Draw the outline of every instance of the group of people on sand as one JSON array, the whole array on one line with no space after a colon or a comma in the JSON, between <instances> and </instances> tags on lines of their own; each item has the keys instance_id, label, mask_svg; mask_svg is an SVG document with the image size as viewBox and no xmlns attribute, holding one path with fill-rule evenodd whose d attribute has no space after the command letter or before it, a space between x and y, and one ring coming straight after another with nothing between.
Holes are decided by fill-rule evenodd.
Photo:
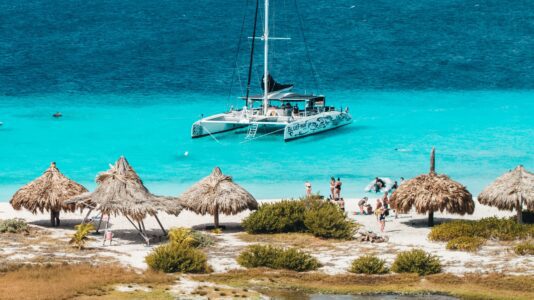
<instances>
[{"instance_id":1,"label":"group of people on sand","mask_svg":"<svg viewBox=\"0 0 534 300\"><path fill-rule=\"evenodd\" d=\"M370 203L368 197L364 197L358 201L359 214L364 215L370 215L374 214L376 216L379 226L381 232L384 232L386 217L390 216L390 211L393 211L396 220L398 217L397 201L390 201L389 194L398 188L399 184L395 180L393 184L383 195L382 198L376 199L376 203L374 209ZM340 178L330 177L330 191L329 200L339 205L342 210L344 210L344 200L341 196L341 192L342 182ZM386 186L386 182L382 179L376 176L374 184L377 192ZM312 196L312 186L310 182L305 181L306 195L308 197ZM405 181L402 176L400 179L401 184ZM358 212L354 213L358 215Z\"/></svg>"}]
</instances>

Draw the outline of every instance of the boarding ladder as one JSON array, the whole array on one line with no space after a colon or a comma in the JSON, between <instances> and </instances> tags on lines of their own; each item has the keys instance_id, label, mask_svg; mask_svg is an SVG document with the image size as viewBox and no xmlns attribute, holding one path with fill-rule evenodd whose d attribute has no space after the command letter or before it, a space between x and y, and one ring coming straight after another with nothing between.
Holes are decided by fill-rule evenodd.
<instances>
[{"instance_id":1,"label":"boarding ladder","mask_svg":"<svg viewBox=\"0 0 534 300\"><path fill-rule=\"evenodd\" d=\"M253 139L255 137L259 126L258 123L253 123L253 124L249 126L249 129L247 134L245 138L247 140Z\"/></svg>"}]
</instances>

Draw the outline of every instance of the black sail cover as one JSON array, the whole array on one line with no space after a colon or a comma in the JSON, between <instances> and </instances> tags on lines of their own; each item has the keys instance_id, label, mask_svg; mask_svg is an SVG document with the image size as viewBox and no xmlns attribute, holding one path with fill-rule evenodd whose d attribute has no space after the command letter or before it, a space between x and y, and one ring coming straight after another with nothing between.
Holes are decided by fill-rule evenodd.
<instances>
[{"instance_id":1,"label":"black sail cover","mask_svg":"<svg viewBox=\"0 0 534 300\"><path fill-rule=\"evenodd\" d=\"M267 91L270 92L274 92L289 88L290 88L294 86L291 84L285 84L277 83L269 73L267 76L267 81L268 87ZM265 90L263 77L261 81L261 86L262 90Z\"/></svg>"}]
</instances>

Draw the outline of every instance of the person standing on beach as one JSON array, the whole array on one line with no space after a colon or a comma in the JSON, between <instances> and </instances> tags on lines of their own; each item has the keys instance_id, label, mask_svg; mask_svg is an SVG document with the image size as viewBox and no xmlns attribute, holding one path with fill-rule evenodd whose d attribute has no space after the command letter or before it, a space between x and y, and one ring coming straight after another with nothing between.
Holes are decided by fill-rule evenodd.
<instances>
[{"instance_id":1,"label":"person standing on beach","mask_svg":"<svg viewBox=\"0 0 534 300\"><path fill-rule=\"evenodd\" d=\"M334 177L331 177L330 182L330 199L334 200L335 198L335 186L336 182Z\"/></svg>"},{"instance_id":2,"label":"person standing on beach","mask_svg":"<svg viewBox=\"0 0 534 300\"><path fill-rule=\"evenodd\" d=\"M334 198L337 200L338 199L341 199L341 191L342 183L339 177L338 177L336 182L335 183L335 196L338 196Z\"/></svg>"},{"instance_id":3,"label":"person standing on beach","mask_svg":"<svg viewBox=\"0 0 534 300\"><path fill-rule=\"evenodd\" d=\"M377 215L377 220L379 224L380 230L382 232L384 232L385 226L385 216L386 218L385 211L386 211L382 204L382 203L378 198L377 200L375 212L376 217Z\"/></svg>"},{"instance_id":4,"label":"person standing on beach","mask_svg":"<svg viewBox=\"0 0 534 300\"><path fill-rule=\"evenodd\" d=\"M305 182L306 193L306 197L310 197L312 194L312 187L310 182L308 181Z\"/></svg>"}]
</instances>

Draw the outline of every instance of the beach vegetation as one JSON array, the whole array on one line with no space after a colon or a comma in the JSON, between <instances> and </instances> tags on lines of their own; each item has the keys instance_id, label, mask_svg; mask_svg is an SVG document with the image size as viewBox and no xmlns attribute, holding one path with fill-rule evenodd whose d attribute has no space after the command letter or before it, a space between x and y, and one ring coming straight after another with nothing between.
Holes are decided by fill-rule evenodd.
<instances>
[{"instance_id":1,"label":"beach vegetation","mask_svg":"<svg viewBox=\"0 0 534 300\"><path fill-rule=\"evenodd\" d=\"M430 240L437 241L449 241L456 238L463 237L479 237L487 239L493 239L507 241L527 238L534 235L534 225L528 224L520 224L513 218L507 218L487 217L476 221L468 220L461 220L444 223L433 227L428 236Z\"/></svg>"},{"instance_id":2,"label":"beach vegetation","mask_svg":"<svg viewBox=\"0 0 534 300\"><path fill-rule=\"evenodd\" d=\"M178 272L183 273L203 273L210 272L210 268L207 263L207 257L202 251L191 247L184 247L177 244L169 243L157 247L148 255L146 256L145 261L152 270L165 272L166 273L174 273Z\"/></svg>"},{"instance_id":3,"label":"beach vegetation","mask_svg":"<svg viewBox=\"0 0 534 300\"><path fill-rule=\"evenodd\" d=\"M335 204L328 202L321 202L306 210L304 217L304 223L306 227L314 236L324 238L347 239L351 239L353 236L357 228L356 224L347 219L344 214Z\"/></svg>"},{"instance_id":4,"label":"beach vegetation","mask_svg":"<svg viewBox=\"0 0 534 300\"><path fill-rule=\"evenodd\" d=\"M318 238L307 232L284 233L270 234L250 234L245 232L241 232L236 235L243 241L250 243L259 243L291 247L295 247L301 249L310 248L335 249L337 245L343 242L343 240L329 239Z\"/></svg>"},{"instance_id":5,"label":"beach vegetation","mask_svg":"<svg viewBox=\"0 0 534 300\"><path fill-rule=\"evenodd\" d=\"M214 239L210 235L188 228L179 227L181 228L172 228L168 231L169 243L176 245L180 247L185 247L204 248L213 245Z\"/></svg>"},{"instance_id":6,"label":"beach vegetation","mask_svg":"<svg viewBox=\"0 0 534 300\"><path fill-rule=\"evenodd\" d=\"M305 206L303 201L295 200L283 200L275 203L267 203L262 205L255 211L242 221L242 226L247 232L256 234L261 233L276 233L297 232L301 232L306 230L304 223Z\"/></svg>"},{"instance_id":7,"label":"beach vegetation","mask_svg":"<svg viewBox=\"0 0 534 300\"><path fill-rule=\"evenodd\" d=\"M284 248L267 245L253 245L248 247L238 256L237 261L242 267L251 268L265 267L273 269L286 269L300 272L314 270L318 269L321 266L318 260L309 254L293 248Z\"/></svg>"},{"instance_id":8,"label":"beach vegetation","mask_svg":"<svg viewBox=\"0 0 534 300\"><path fill-rule=\"evenodd\" d=\"M277 202L262 205L259 209L251 214L243 220L242 225L246 232L253 234L276 233L305 232L309 232L315 236L323 238L351 239L358 226L346 218L343 212L335 205L331 203L323 201L321 196L317 195L308 197L297 200L284 200Z\"/></svg>"},{"instance_id":9,"label":"beach vegetation","mask_svg":"<svg viewBox=\"0 0 534 300\"><path fill-rule=\"evenodd\" d=\"M458 250L462 251L475 252L480 249L481 246L485 243L485 239L483 238L478 237L462 236L463 237L458 237L451 240L447 242L446 248L450 250Z\"/></svg>"},{"instance_id":10,"label":"beach vegetation","mask_svg":"<svg viewBox=\"0 0 534 300\"><path fill-rule=\"evenodd\" d=\"M391 270L396 273L416 273L420 275L428 275L433 274L440 273L442 269L440 261L438 257L430 254L421 249L414 249L409 251L405 251L398 253L392 266Z\"/></svg>"},{"instance_id":11,"label":"beach vegetation","mask_svg":"<svg viewBox=\"0 0 534 300\"><path fill-rule=\"evenodd\" d=\"M69 243L73 245L80 250L84 249L86 244L89 239L89 233L95 229L92 223L86 223L84 224L79 224L75 226L76 231L73 235Z\"/></svg>"},{"instance_id":12,"label":"beach vegetation","mask_svg":"<svg viewBox=\"0 0 534 300\"><path fill-rule=\"evenodd\" d=\"M518 244L513 248L514 252L518 255L534 255L534 242L532 241L525 241Z\"/></svg>"},{"instance_id":13,"label":"beach vegetation","mask_svg":"<svg viewBox=\"0 0 534 300\"><path fill-rule=\"evenodd\" d=\"M0 220L0 233L22 233L22 232L26 233L29 231L29 227L26 221L22 219L17 218L13 219Z\"/></svg>"},{"instance_id":14,"label":"beach vegetation","mask_svg":"<svg viewBox=\"0 0 534 300\"><path fill-rule=\"evenodd\" d=\"M148 286L152 286L154 291L158 290L161 295L163 290L176 279L161 272L148 271L140 273L132 269L113 264L102 264L98 265L86 264L51 264L37 265L33 264L21 266L0 273L2 284L0 284L0 298L28 300L33 299L78 299L92 297L102 297L115 295L115 284L134 284Z\"/></svg>"},{"instance_id":15,"label":"beach vegetation","mask_svg":"<svg viewBox=\"0 0 534 300\"><path fill-rule=\"evenodd\" d=\"M385 274L389 272L389 271L384 260L377 257L373 255L365 255L353 260L353 261L349 270L350 272L358 274Z\"/></svg>"}]
</instances>

